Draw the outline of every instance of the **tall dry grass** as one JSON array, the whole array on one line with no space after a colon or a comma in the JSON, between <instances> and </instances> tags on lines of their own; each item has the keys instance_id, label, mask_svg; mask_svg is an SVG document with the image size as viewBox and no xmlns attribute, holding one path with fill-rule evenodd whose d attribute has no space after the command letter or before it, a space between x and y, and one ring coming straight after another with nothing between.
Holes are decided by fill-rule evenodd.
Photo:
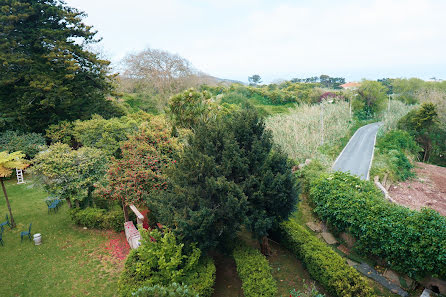
<instances>
[{"instance_id":1,"label":"tall dry grass","mask_svg":"<svg viewBox=\"0 0 446 297\"><path fill-rule=\"evenodd\" d=\"M290 110L289 114L280 114L272 116L266 119L266 127L271 130L276 144L277 144L287 153L289 157L303 163L304 159L320 159L324 164L329 164L333 161L327 156L318 151L321 144L321 113L322 109L320 105L301 105ZM349 112L349 104L346 102L336 102L338 103L324 105L324 143L334 144L347 134L352 124Z\"/></svg>"},{"instance_id":2,"label":"tall dry grass","mask_svg":"<svg viewBox=\"0 0 446 297\"><path fill-rule=\"evenodd\" d=\"M379 118L379 120L384 123L379 132L379 135L383 135L387 132L391 130L396 130L398 121L404 116L411 110L419 106L417 105L408 105L400 101L396 100L391 100L390 104L390 108L383 111Z\"/></svg>"}]
</instances>

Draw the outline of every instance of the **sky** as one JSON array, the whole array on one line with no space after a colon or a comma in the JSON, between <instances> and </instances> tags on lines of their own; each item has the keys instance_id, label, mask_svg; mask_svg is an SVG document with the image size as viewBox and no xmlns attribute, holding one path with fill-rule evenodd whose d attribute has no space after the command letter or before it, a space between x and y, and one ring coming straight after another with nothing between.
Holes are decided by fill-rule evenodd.
<instances>
[{"instance_id":1,"label":"sky","mask_svg":"<svg viewBox=\"0 0 446 297\"><path fill-rule=\"evenodd\" d=\"M66 0L67 4L88 13L85 23L94 26L102 40L98 46L101 52L116 65L126 54L138 52L146 48L162 49L181 56L190 61L194 67L213 76L246 82L249 75L259 74L265 83L298 77L302 78L324 74L337 77L344 77L349 81L390 77L418 77L423 79L438 78L446 79L446 0L377 0L373 1L349 0L298 0L292 1L266 0Z\"/></svg>"}]
</instances>

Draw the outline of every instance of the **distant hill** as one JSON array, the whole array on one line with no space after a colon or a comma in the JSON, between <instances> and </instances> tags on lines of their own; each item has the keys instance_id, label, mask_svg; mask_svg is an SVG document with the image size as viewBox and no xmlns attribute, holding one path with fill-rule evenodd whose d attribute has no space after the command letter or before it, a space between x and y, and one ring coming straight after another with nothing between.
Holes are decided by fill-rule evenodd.
<instances>
[{"instance_id":1,"label":"distant hill","mask_svg":"<svg viewBox=\"0 0 446 297\"><path fill-rule=\"evenodd\" d=\"M215 80L217 84L221 84L230 85L235 83L238 84L246 85L246 83L236 80L227 79L221 78L210 76L209 77Z\"/></svg>"}]
</instances>

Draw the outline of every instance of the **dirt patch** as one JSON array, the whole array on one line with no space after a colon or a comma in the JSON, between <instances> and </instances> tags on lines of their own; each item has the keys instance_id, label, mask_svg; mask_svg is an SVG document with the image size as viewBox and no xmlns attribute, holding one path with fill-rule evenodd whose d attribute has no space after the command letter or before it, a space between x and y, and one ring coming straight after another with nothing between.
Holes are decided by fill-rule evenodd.
<instances>
[{"instance_id":1,"label":"dirt patch","mask_svg":"<svg viewBox=\"0 0 446 297\"><path fill-rule=\"evenodd\" d=\"M224 255L220 253L215 253L211 256L213 256L214 262L216 266L216 279L214 287L214 292L213 297L236 297L243 296L243 292L241 286L242 284L240 279L236 270L236 265L234 259L228 255Z\"/></svg>"},{"instance_id":2,"label":"dirt patch","mask_svg":"<svg viewBox=\"0 0 446 297\"><path fill-rule=\"evenodd\" d=\"M415 171L417 175L417 178L408 181L402 182L396 185L392 185L389 190L389 195L398 203L412 209L419 210L424 207L428 207L438 211L441 215L446 216L446 168L423 163L416 163Z\"/></svg>"}]
</instances>

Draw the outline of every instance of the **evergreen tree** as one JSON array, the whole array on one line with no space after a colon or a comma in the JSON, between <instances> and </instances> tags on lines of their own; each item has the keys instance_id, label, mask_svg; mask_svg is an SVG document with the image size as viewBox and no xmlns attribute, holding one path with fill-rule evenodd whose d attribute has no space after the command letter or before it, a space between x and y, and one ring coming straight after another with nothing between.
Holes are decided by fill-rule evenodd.
<instances>
[{"instance_id":1,"label":"evergreen tree","mask_svg":"<svg viewBox=\"0 0 446 297\"><path fill-rule=\"evenodd\" d=\"M280 221L287 218L295 207L297 196L297 188L285 155L272 150L272 138L270 133L266 131L263 122L253 108L246 108L230 116L220 116L216 119L198 125L178 163L168 174L171 181L169 190L153 198L149 205L155 212L160 221L175 229L183 238L186 243L196 242L201 249L207 249L219 246L224 247L228 242L232 242L241 226L245 224L257 239L267 236L269 231Z\"/></svg>"},{"instance_id":2,"label":"evergreen tree","mask_svg":"<svg viewBox=\"0 0 446 297\"><path fill-rule=\"evenodd\" d=\"M111 78L107 74L109 62L100 59L98 55L87 50L85 46L99 42L95 39L96 31L82 22L86 14L66 5L63 1L55 0L1 0L0 5L0 129L11 128L37 132L43 132L46 127L63 120L87 119L95 112L109 118L123 113L104 97L112 90Z\"/></svg>"}]
</instances>

